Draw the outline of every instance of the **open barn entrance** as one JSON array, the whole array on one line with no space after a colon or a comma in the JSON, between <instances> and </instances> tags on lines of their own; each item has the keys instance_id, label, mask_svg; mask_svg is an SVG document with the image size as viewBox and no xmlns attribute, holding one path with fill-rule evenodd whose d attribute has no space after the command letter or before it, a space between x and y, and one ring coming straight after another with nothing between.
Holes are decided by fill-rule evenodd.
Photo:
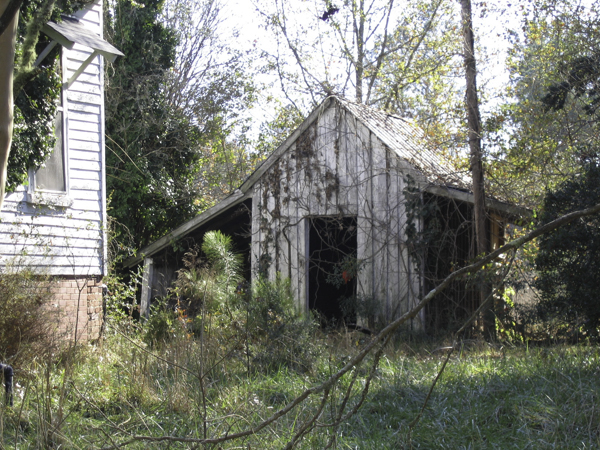
<instances>
[{"instance_id":1,"label":"open barn entrance","mask_svg":"<svg viewBox=\"0 0 600 450\"><path fill-rule=\"evenodd\" d=\"M319 217L310 219L308 270L308 305L310 309L318 312L324 325L334 325L342 322L343 316L341 305L342 299L350 298L356 295L357 226L356 217Z\"/></svg>"}]
</instances>

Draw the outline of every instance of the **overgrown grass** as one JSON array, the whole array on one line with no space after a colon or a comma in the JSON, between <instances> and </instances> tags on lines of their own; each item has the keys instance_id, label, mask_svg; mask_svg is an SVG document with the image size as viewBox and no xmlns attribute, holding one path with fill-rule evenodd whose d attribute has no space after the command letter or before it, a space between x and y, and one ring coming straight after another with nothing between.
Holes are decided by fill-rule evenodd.
<instances>
[{"instance_id":1,"label":"overgrown grass","mask_svg":"<svg viewBox=\"0 0 600 450\"><path fill-rule=\"evenodd\" d=\"M17 375L18 386L15 407L0 409L0 448L101 448L127 441L134 435L198 438L228 434L251 428L287 404L306 388L319 384L342 366L361 344L354 334L333 340L330 336L316 336L320 350L310 372L283 368L262 372L248 369L243 357L232 355L212 367L202 367L200 342L183 336L150 350L134 332L114 333L99 345L81 349L80 354L66 362L55 361L52 367L37 366ZM359 411L335 428L323 426L334 421L354 373L344 378L332 391L314 430L298 443L297 448L323 448L332 441L332 448L347 449L416 448L583 449L600 447L600 350L594 345L536 348L518 347L507 348L480 343L471 343L453 354L427 405L419 423L411 430L409 425L419 414L431 385L446 357L445 350L436 350L431 345L390 347L386 349L372 381L369 394ZM310 398L256 435L210 448L284 448L302 423L320 405L321 397ZM138 449L171 448L194 448L192 443L134 441L126 447ZM369 367L368 363L355 369L356 381L347 404L351 407L358 401ZM43 437L50 427L55 431L51 442ZM49 368L53 371L48 380L44 381ZM201 384L199 373L206 374Z\"/></svg>"}]
</instances>

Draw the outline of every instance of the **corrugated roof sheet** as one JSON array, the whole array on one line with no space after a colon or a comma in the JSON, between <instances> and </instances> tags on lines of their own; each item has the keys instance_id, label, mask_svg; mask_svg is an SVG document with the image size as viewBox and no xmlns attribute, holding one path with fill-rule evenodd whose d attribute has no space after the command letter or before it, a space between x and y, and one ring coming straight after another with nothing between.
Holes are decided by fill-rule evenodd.
<instances>
[{"instance_id":1,"label":"corrugated roof sheet","mask_svg":"<svg viewBox=\"0 0 600 450\"><path fill-rule=\"evenodd\" d=\"M339 97L335 98L352 114L356 117L380 139L388 148L417 169L432 183L461 189L470 190L471 183L470 178L465 173L457 171L442 157L441 152L436 152L427 141L421 129L403 118L389 114L371 107L349 101Z\"/></svg>"}]
</instances>

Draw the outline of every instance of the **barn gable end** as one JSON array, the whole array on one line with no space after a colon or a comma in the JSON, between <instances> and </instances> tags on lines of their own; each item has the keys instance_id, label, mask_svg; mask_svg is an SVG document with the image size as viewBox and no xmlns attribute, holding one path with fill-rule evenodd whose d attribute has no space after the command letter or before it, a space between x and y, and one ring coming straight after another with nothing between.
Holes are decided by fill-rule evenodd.
<instances>
[{"instance_id":1,"label":"barn gable end","mask_svg":"<svg viewBox=\"0 0 600 450\"><path fill-rule=\"evenodd\" d=\"M141 255L127 262L131 267L145 259L160 257L169 251L170 243L194 235L197 240L220 219L225 218L233 208L245 205L249 221L243 230L251 245L246 250L252 278L261 273L273 280L278 273L290 278L293 292L300 310L316 309L327 320L359 320L368 325L381 325L406 312L416 303L426 287L425 278L428 263L422 251L417 249L409 231L420 232L428 223L409 215L407 192L412 190L419 200L426 195L468 205L472 202L465 176L455 172L427 146L418 129L403 119L335 97L330 97L314 110L298 129L251 175L233 195L141 251ZM425 317L423 313L410 324L415 329L425 329ZM147 289L149 299L156 288ZM490 200L487 205L504 206Z\"/></svg>"}]
</instances>

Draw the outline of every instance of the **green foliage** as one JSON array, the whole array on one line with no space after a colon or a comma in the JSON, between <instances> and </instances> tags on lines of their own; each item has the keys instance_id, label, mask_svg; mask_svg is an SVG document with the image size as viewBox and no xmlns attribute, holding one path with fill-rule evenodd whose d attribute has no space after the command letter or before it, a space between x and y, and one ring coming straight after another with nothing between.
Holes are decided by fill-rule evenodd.
<instances>
[{"instance_id":1,"label":"green foliage","mask_svg":"<svg viewBox=\"0 0 600 450\"><path fill-rule=\"evenodd\" d=\"M61 82L59 58L60 53L58 47L49 53L36 69L32 70L24 59L23 52L32 53L32 57L41 52L50 41L48 37L36 31L32 23L45 19L37 14L47 2L46 0L25 0L21 6L17 37L15 74L22 72L28 72L24 85L17 93L14 106L14 130L7 171L7 190L12 191L19 185L27 183L28 169L39 168L51 152L55 144L54 125L57 105L61 94ZM60 21L61 12L69 15L89 2L83 1L60 0L53 6L50 18L55 21Z\"/></svg>"},{"instance_id":2,"label":"green foliage","mask_svg":"<svg viewBox=\"0 0 600 450\"><path fill-rule=\"evenodd\" d=\"M110 322L111 326L133 328L133 314L137 297L136 293L142 282L142 267L139 267L137 271L129 274L129 279L125 280L121 277L115 274L114 272L103 278L103 282L106 286L107 293L105 297L106 315L106 320Z\"/></svg>"},{"instance_id":3,"label":"green foliage","mask_svg":"<svg viewBox=\"0 0 600 450\"><path fill-rule=\"evenodd\" d=\"M256 146L257 151L261 155L267 156L286 140L302 122L304 117L299 110L291 105L284 106L278 103L276 107L275 118L272 120L261 124L260 132Z\"/></svg>"},{"instance_id":4,"label":"green foliage","mask_svg":"<svg viewBox=\"0 0 600 450\"><path fill-rule=\"evenodd\" d=\"M111 214L116 221L116 239L120 240L129 235L134 237L134 246L138 249L163 235L232 191L253 167L252 159L245 154L242 144L230 142L228 138L241 110L252 100L252 82L244 77L244 69L235 55L223 62L229 48L215 43L219 19L216 1L208 0L195 4L182 0L169 3L169 9L160 1L142 1L120 0L107 12L105 22L107 39L126 55L107 68L106 106L107 160L107 190L112 193Z\"/></svg>"},{"instance_id":5,"label":"green foliage","mask_svg":"<svg viewBox=\"0 0 600 450\"><path fill-rule=\"evenodd\" d=\"M263 372L275 371L285 368L301 372L308 372L312 370L318 353L314 338L318 323L310 317L304 319L298 311L291 290L290 280L282 277L278 274L275 280L270 281L260 277L254 284L252 288L252 298L248 307L248 322L247 326L253 336L254 368Z\"/></svg>"},{"instance_id":6,"label":"green foliage","mask_svg":"<svg viewBox=\"0 0 600 450\"><path fill-rule=\"evenodd\" d=\"M539 276L534 285L541 291L542 300L539 305L542 317L558 317L573 327L571 332L576 332L581 326L589 335L597 336L600 330L600 304L598 297L600 286L600 216L596 215L577 220L541 237L539 241L539 250L535 263ZM584 174L572 178L559 186L556 191L546 193L540 223L544 224L572 211L583 209L597 204L600 197L600 169L596 163L591 163Z\"/></svg>"},{"instance_id":7,"label":"green foliage","mask_svg":"<svg viewBox=\"0 0 600 450\"><path fill-rule=\"evenodd\" d=\"M311 370L314 359L315 348L312 341L316 327L314 320L303 318L296 308L289 281L279 275L272 282L260 276L251 287L243 280L241 256L233 251L231 238L217 231L205 233L201 252L196 248L187 253L184 262L185 268L179 271L175 291L178 299L159 309L155 321L153 335L166 330L161 336L165 337L177 326L195 334L207 348L217 352L228 351L237 354L244 348L247 369L266 370L276 370L283 366L295 370L306 371Z\"/></svg>"},{"instance_id":8,"label":"green foliage","mask_svg":"<svg viewBox=\"0 0 600 450\"><path fill-rule=\"evenodd\" d=\"M35 356L44 354L54 348L52 340L55 336L59 317L56 309L51 306L52 294L52 282L48 277L42 276L27 268L10 267L0 275L0 339L0 360L7 361L21 365L31 361Z\"/></svg>"},{"instance_id":9,"label":"green foliage","mask_svg":"<svg viewBox=\"0 0 600 450\"><path fill-rule=\"evenodd\" d=\"M144 340L148 345L152 346L170 341L177 338L180 333L185 333L185 323L180 322L177 312L169 307L168 298L158 298L153 302L148 320L144 323L143 330Z\"/></svg>"},{"instance_id":10,"label":"green foliage","mask_svg":"<svg viewBox=\"0 0 600 450\"><path fill-rule=\"evenodd\" d=\"M194 202L196 191L193 181L199 156L195 148L200 132L181 112L172 109L163 96L163 84L168 73L174 66L177 43L176 33L159 21L163 3L151 1L140 3L125 0L116 2L114 12L106 17L107 38L126 55L108 68L106 93L107 175L107 190L112 193L111 214L116 220L115 232L117 241L123 235L132 235L138 248L165 234L168 230L193 216L198 209Z\"/></svg>"},{"instance_id":11,"label":"green foliage","mask_svg":"<svg viewBox=\"0 0 600 450\"><path fill-rule=\"evenodd\" d=\"M319 425L310 429L296 448L325 448L332 437L339 448L502 448L596 448L598 443L596 412L600 406L598 399L600 352L597 346L553 347L497 346L470 341L455 352L433 392L419 424L410 430L409 425L417 416L445 357L444 341L412 346L402 343L400 349L387 348L363 402L361 396L366 366L360 366L332 388L326 403L322 403L320 396L310 396L288 414L278 418L265 429L236 440L223 443L223 447L283 449L302 422L322 408ZM269 373L247 373L234 356L219 361L219 369L202 379L193 375L202 369L202 352L197 340L180 340L149 352L135 334L110 335L100 346L85 348L79 357L60 362L50 358L46 367L37 362L28 366L19 375L14 408L0 408L0 446L32 450L42 448L103 448L126 443L146 435L152 439L131 442L125 447L151 450L165 448L165 439L173 449L190 448L189 439L220 438L225 427L229 435L251 429L287 405L306 389L317 385L340 368L355 352L356 346L333 346L328 339L317 336L315 341L326 350L318 354L314 372L300 373L283 368ZM338 416L345 392L350 392L344 413L358 406L356 414L348 417L336 428L330 426Z\"/></svg>"},{"instance_id":12,"label":"green foliage","mask_svg":"<svg viewBox=\"0 0 600 450\"><path fill-rule=\"evenodd\" d=\"M231 238L218 231L209 231L204 236L202 247L202 253L196 248L189 251L184 258L185 268L179 271L176 283L177 294L182 296L183 300L181 307L192 317L199 315L203 310L210 315L219 312L231 313L231 308L235 306L237 295L237 286L242 280L241 272L242 268L242 256L234 252Z\"/></svg>"},{"instance_id":13,"label":"green foliage","mask_svg":"<svg viewBox=\"0 0 600 450\"><path fill-rule=\"evenodd\" d=\"M492 194L533 208L540 206L546 189L553 190L571 175L582 172L584 164L594 147L598 130L598 121L589 114L590 97L579 93L575 79L582 75L575 67L586 60L594 60L600 39L598 23L598 2L594 1L586 5L570 0L553 1L537 0L524 3L521 29L510 31L508 35L511 45L506 63L512 80L507 87L505 104L486 122L486 129L490 137L488 175ZM552 103L560 108L550 107Z\"/></svg>"},{"instance_id":14,"label":"green foliage","mask_svg":"<svg viewBox=\"0 0 600 450\"><path fill-rule=\"evenodd\" d=\"M19 94L15 101L14 116L14 127L13 140L8 165L7 189L11 190L27 182L28 169L32 167L37 168L43 164L55 145L55 122L56 108L61 89L61 79L56 70L55 64L43 69L42 73L28 83Z\"/></svg>"}]
</instances>

